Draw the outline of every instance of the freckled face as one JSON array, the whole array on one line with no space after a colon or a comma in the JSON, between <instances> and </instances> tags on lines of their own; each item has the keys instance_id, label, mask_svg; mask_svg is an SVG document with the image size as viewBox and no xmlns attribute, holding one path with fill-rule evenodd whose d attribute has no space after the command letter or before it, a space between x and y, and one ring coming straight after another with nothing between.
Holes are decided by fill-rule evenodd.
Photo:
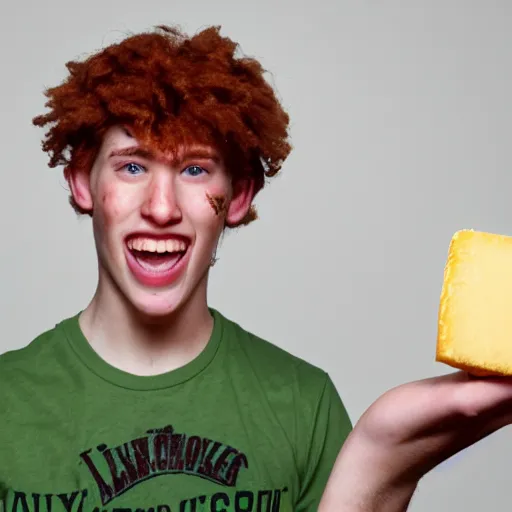
<instances>
[{"instance_id":1,"label":"freckled face","mask_svg":"<svg viewBox=\"0 0 512 512\"><path fill-rule=\"evenodd\" d=\"M129 133L118 127L110 130L106 135L90 175L90 191L92 203L94 233L99 260L100 288L108 296L121 296L143 313L149 315L163 315L171 313L189 300L205 301L207 272L225 222L226 208L216 210L213 205L223 201L228 204L232 195L231 181L218 155L210 148L199 146L184 147L179 155L152 154L142 149Z\"/></svg>"}]
</instances>

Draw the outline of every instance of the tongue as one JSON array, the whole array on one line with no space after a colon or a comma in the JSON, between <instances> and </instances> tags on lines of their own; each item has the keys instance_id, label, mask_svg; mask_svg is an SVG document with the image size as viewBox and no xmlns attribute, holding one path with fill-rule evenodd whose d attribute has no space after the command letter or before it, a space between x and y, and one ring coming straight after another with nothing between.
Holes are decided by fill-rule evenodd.
<instances>
[{"instance_id":1,"label":"tongue","mask_svg":"<svg viewBox=\"0 0 512 512\"><path fill-rule=\"evenodd\" d=\"M141 251L132 251L135 258L140 265L147 271L156 273L170 270L179 260L183 254L182 252L164 253L156 253Z\"/></svg>"}]
</instances>

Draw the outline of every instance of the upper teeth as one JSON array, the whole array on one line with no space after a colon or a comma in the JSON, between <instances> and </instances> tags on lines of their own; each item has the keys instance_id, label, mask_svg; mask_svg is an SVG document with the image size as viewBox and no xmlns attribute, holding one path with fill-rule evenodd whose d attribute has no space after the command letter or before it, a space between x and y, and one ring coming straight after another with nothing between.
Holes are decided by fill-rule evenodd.
<instances>
[{"instance_id":1,"label":"upper teeth","mask_svg":"<svg viewBox=\"0 0 512 512\"><path fill-rule=\"evenodd\" d=\"M174 239L162 240L156 240L145 238L136 238L128 240L128 248L139 251L156 252L160 253L169 252L181 252L186 250L186 243L183 241Z\"/></svg>"}]
</instances>

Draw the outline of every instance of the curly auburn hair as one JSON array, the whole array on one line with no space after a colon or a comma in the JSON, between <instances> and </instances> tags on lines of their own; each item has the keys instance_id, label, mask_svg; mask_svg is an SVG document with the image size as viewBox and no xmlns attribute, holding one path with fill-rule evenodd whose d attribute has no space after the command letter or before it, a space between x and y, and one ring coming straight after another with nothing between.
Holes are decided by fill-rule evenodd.
<instances>
[{"instance_id":1,"label":"curly auburn hair","mask_svg":"<svg viewBox=\"0 0 512 512\"><path fill-rule=\"evenodd\" d=\"M43 150L49 154L49 167L64 166L66 180L74 168L91 168L105 132L111 126L121 124L131 128L139 140L152 144L165 151L191 141L214 145L219 149L234 180L246 178L254 179L254 194L264 187L266 177L272 177L278 173L291 150L288 135L289 116L282 107L270 85L264 79L264 70L259 62L252 58L235 56L238 44L220 34L220 27L209 27L190 38L174 27L160 25L152 31L133 35L94 54L82 62L72 61L65 64L70 74L61 85L45 90L49 112L33 119L34 125L41 127L50 125L42 143ZM253 206L248 215L240 224L246 224L258 217ZM70 197L71 204L79 214L87 214Z\"/></svg>"}]
</instances>

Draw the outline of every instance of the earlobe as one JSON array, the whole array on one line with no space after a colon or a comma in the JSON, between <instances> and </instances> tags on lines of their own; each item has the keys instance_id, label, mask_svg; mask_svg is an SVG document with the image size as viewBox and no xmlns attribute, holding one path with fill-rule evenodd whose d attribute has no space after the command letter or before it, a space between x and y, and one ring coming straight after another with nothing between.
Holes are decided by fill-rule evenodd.
<instances>
[{"instance_id":1,"label":"earlobe","mask_svg":"<svg viewBox=\"0 0 512 512\"><path fill-rule=\"evenodd\" d=\"M226 219L225 221L227 226L236 226L241 223L250 211L254 194L254 180L250 179L246 179L237 181L234 186L233 195L226 213Z\"/></svg>"},{"instance_id":2,"label":"earlobe","mask_svg":"<svg viewBox=\"0 0 512 512\"><path fill-rule=\"evenodd\" d=\"M91 212L93 208L93 202L91 190L90 173L88 170L80 169L73 169L67 168L65 172L65 176L69 184L73 200L80 209L85 212Z\"/></svg>"}]
</instances>

